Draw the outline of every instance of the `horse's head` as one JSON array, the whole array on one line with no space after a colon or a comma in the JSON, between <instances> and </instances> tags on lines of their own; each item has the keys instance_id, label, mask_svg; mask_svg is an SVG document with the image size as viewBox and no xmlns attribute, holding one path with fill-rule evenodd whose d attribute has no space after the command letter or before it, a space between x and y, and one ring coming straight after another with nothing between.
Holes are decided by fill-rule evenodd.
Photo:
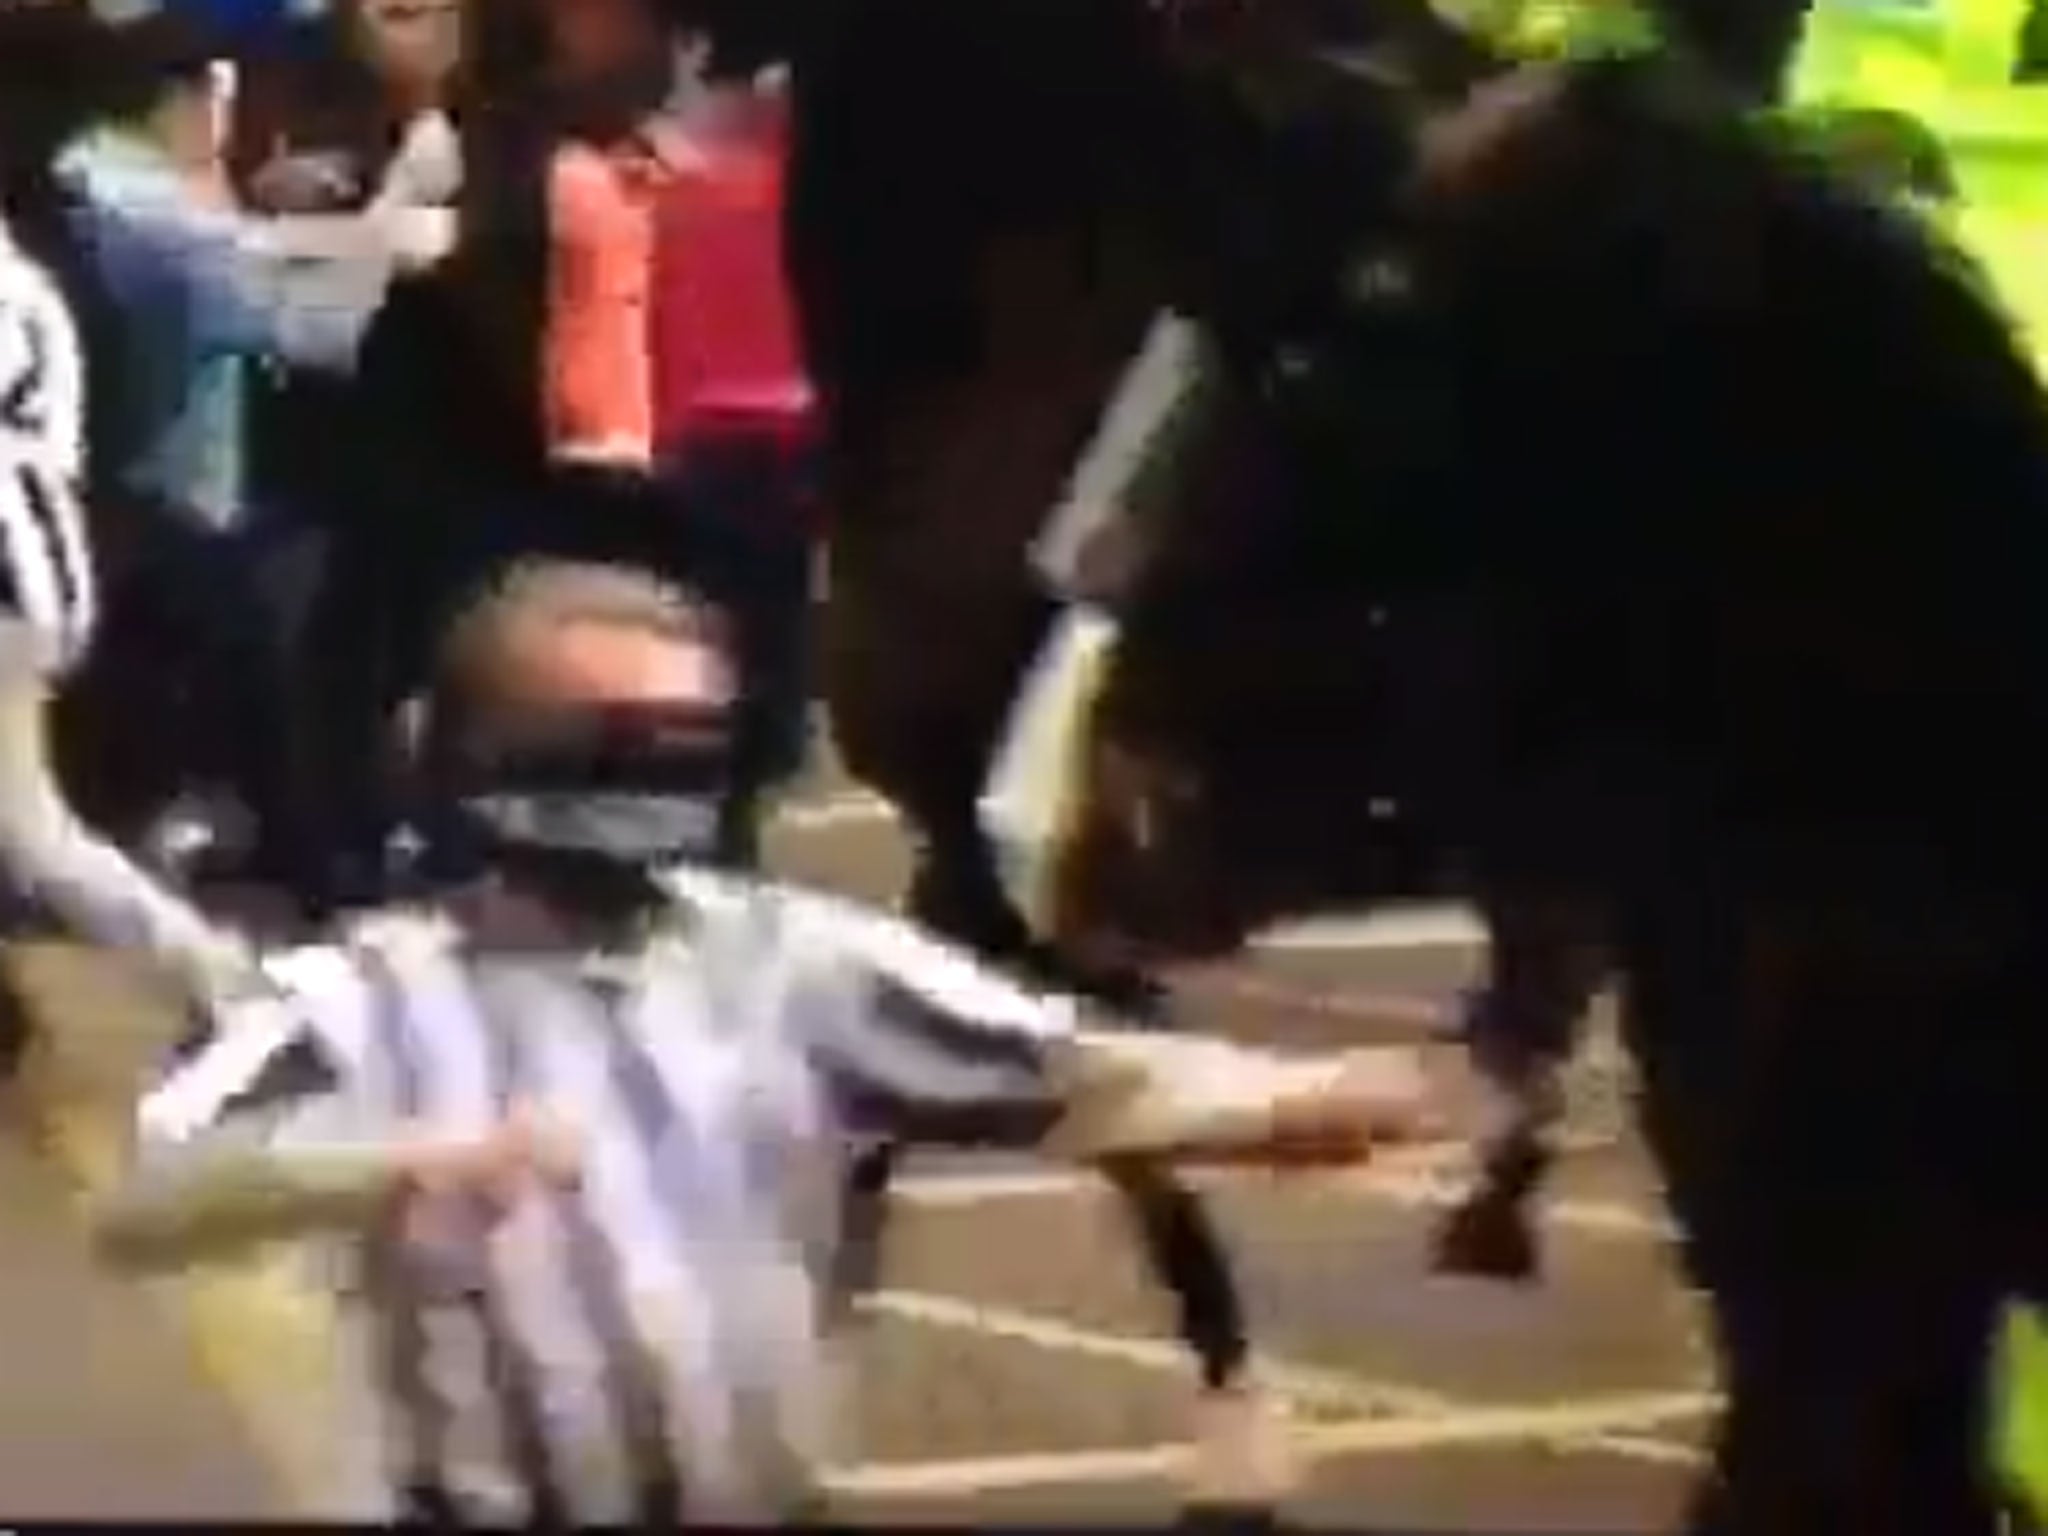
<instances>
[{"instance_id":1,"label":"horse's head","mask_svg":"<svg viewBox=\"0 0 2048 1536\"><path fill-rule=\"evenodd\" d=\"M1520 70L1425 118L1410 144L1399 203L1326 274L1323 327L1230 362L1230 401L1197 447L1239 464L1235 478L1207 470L1157 508L1121 604L1122 638L1092 712L1075 831L1055 871L1055 927L1078 945L1109 931L1150 949L1213 950L1276 918L1413 884L1413 855L1530 833L1535 808L1560 806L1623 852L1619 806L1638 790L1812 783L1798 700L1881 716L1861 702L1906 690L1906 615L1922 655L1955 656L1963 578L1936 603L1940 570L1964 571L1968 541L1939 532L1956 484L1986 482L1984 550L2019 547L1991 521L2040 507L2039 400L2010 339L1920 230L1838 187L1667 65L1607 62Z\"/></svg>"},{"instance_id":2,"label":"horse's head","mask_svg":"<svg viewBox=\"0 0 2048 1536\"><path fill-rule=\"evenodd\" d=\"M1209 352L1206 406L1173 447L1179 471L1133 522L1137 552L1118 604L1122 634L1091 714L1070 841L1055 867L1054 925L1078 948L1115 939L1184 954L1231 947L1256 926L1345 893L1366 900L1415 877L1398 865L1415 850L1409 793L1432 766L1415 758L1414 719L1403 742L1390 740L1390 685L1428 689L1419 669L1460 660L1447 645L1417 649L1421 604L1469 587L1478 551L1471 536L1472 443L1488 430L1466 369L1475 325L1431 221L1476 199L1464 191L1547 109L1550 71L1510 74L1451 108L1401 119L1396 135L1327 110L1295 131L1371 138L1359 152L1396 157L1382 168L1383 205L1349 227L1274 232L1310 262L1289 272L1288 308L1245 302L1240 281L1221 310L1226 334ZM1441 676L1438 702L1445 720L1471 711L1452 707L1474 680Z\"/></svg>"}]
</instances>

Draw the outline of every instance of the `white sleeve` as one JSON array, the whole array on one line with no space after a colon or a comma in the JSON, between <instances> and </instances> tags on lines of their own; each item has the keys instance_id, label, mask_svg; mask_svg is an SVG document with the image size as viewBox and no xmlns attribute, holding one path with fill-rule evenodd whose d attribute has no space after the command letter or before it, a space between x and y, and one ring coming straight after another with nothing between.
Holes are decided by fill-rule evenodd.
<instances>
[{"instance_id":1,"label":"white sleeve","mask_svg":"<svg viewBox=\"0 0 2048 1536\"><path fill-rule=\"evenodd\" d=\"M1386 1047L1339 1054L1282 1055L1226 1041L1091 1024L1086 1006L1073 997L1033 991L953 946L887 914L821 894L782 889L757 895L776 924L776 965L785 971L784 1028L833 1092L849 1129L858 1134L946 1144L1031 1148L1078 1160L1147 1155L1303 1159L1306 1144L1328 1145L1340 1161L1407 1119L1423 1091L1413 1053ZM705 882L688 894L713 904L734 900L729 883Z\"/></svg>"},{"instance_id":2,"label":"white sleeve","mask_svg":"<svg viewBox=\"0 0 2048 1536\"><path fill-rule=\"evenodd\" d=\"M84 366L76 328L57 290L39 270L0 248L0 644L44 672L55 672L81 652L90 636L96 609L95 580L80 501L84 456Z\"/></svg>"},{"instance_id":3,"label":"white sleeve","mask_svg":"<svg viewBox=\"0 0 2048 1536\"><path fill-rule=\"evenodd\" d=\"M0 862L7 874L43 903L80 939L114 948L141 949L171 968L189 990L202 996L232 976L242 965L242 947L237 939L83 823L65 799L53 773L48 735L49 688L36 659L6 645L4 627L0 627Z\"/></svg>"},{"instance_id":4,"label":"white sleeve","mask_svg":"<svg viewBox=\"0 0 2048 1536\"><path fill-rule=\"evenodd\" d=\"M364 1080L372 998L357 966L346 952L325 946L286 952L263 963L265 985L214 1007L198 1023L167 1072L138 1104L137 1138L145 1156L239 1124L263 1124L267 1139L325 1138L361 1128L367 1116Z\"/></svg>"},{"instance_id":5,"label":"white sleeve","mask_svg":"<svg viewBox=\"0 0 2048 1536\"><path fill-rule=\"evenodd\" d=\"M345 956L313 953L300 965L272 969L273 988L217 1010L171 1071L138 1106L136 1158L125 1179L100 1200L92 1225L99 1253L112 1264L141 1271L172 1269L275 1242L364 1231L403 1183L405 1147L392 1125L374 1116L362 1082L359 1032L366 1028L368 994Z\"/></svg>"},{"instance_id":6,"label":"white sleeve","mask_svg":"<svg viewBox=\"0 0 2048 1536\"><path fill-rule=\"evenodd\" d=\"M1061 1118L1067 1100L1062 1065L1079 1009L1073 999L1031 991L967 954L890 916L812 893L782 892L790 962L800 979L791 1016L805 1051L860 1132L955 1144L1036 1145Z\"/></svg>"},{"instance_id":7,"label":"white sleeve","mask_svg":"<svg viewBox=\"0 0 2048 1536\"><path fill-rule=\"evenodd\" d=\"M1414 1053L1390 1047L1342 1053L1280 1054L1223 1040L1091 1024L1079 1000L1032 991L901 921L845 903L793 892L785 899L808 913L811 996L800 995L799 1011L809 1014L807 1047L850 1109L856 1129L910 1140L1023 1147L1082 1161L1129 1156L1280 1158L1350 1160L1379 1138L1399 1137L1421 1106L1425 1088Z\"/></svg>"}]
</instances>

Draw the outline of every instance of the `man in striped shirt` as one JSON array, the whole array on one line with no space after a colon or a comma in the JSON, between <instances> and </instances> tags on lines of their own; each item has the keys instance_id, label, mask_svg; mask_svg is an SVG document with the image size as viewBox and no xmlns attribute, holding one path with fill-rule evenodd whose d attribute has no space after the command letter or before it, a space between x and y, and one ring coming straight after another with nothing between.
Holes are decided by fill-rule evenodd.
<instances>
[{"instance_id":1,"label":"man in striped shirt","mask_svg":"<svg viewBox=\"0 0 2048 1536\"><path fill-rule=\"evenodd\" d=\"M449 808L483 857L479 877L422 909L373 915L335 941L272 958L273 996L240 1002L142 1104L140 1166L100 1217L104 1251L130 1266L173 1267L235 1245L322 1232L344 1235L388 1410L392 1504L321 1512L479 1522L511 1519L784 1521L809 1508L827 1427L820 1289L833 1249L849 1148L862 1135L1029 1148L1069 1157L1353 1158L1422 1128L1420 1073L1405 1052L1284 1060L1221 1043L1099 1030L1072 1000L1028 992L892 919L824 896L706 873L692 861L716 836L715 792L729 673L706 619L645 578L599 567L535 566L517 573L456 625L430 708L428 756Z\"/></svg>"}]
</instances>

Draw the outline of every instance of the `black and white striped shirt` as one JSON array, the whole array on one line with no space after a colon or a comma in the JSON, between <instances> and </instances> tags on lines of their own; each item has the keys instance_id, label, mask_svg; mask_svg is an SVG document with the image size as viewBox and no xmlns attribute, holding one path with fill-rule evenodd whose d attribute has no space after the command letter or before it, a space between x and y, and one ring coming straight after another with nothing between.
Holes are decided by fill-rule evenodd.
<instances>
[{"instance_id":1,"label":"black and white striped shirt","mask_svg":"<svg viewBox=\"0 0 2048 1536\"><path fill-rule=\"evenodd\" d=\"M369 918L343 942L285 952L269 963L279 996L221 1024L141 1105L143 1158L170 1158L213 1135L260 1135L279 1148L374 1144L410 1127L485 1131L515 1098L548 1105L581 1136L584 1176L574 1190L532 1199L488 1227L467 1208L427 1209L350 1247L356 1314L376 1343L395 1487L451 1502L463 1519L779 1518L801 1502L821 1457L825 1406L818 1310L848 1152L866 1134L985 1144L1034 1145L1068 1109L1059 1045L1073 1036L1074 1004L1025 992L889 918L823 897L687 873L673 877L677 922L630 955L608 958L504 945L444 912Z\"/></svg>"},{"instance_id":2,"label":"black and white striped shirt","mask_svg":"<svg viewBox=\"0 0 2048 1536\"><path fill-rule=\"evenodd\" d=\"M80 498L85 456L84 367L75 323L54 282L18 247L0 223L0 644L30 658L37 670L53 676L69 668L85 650L95 626L96 590Z\"/></svg>"}]
</instances>

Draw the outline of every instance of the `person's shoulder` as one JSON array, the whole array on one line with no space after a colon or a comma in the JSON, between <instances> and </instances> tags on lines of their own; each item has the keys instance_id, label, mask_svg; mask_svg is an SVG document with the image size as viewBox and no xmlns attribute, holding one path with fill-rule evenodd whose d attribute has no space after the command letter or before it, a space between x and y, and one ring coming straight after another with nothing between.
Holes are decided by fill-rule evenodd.
<instances>
[{"instance_id":1,"label":"person's shoulder","mask_svg":"<svg viewBox=\"0 0 2048 1536\"><path fill-rule=\"evenodd\" d=\"M211 202L167 168L117 157L101 159L87 156L71 162L67 179L73 216L88 229L88 244L97 249L144 250L186 260L205 258L224 249L237 250L252 239L256 224L231 204Z\"/></svg>"},{"instance_id":2,"label":"person's shoulder","mask_svg":"<svg viewBox=\"0 0 2048 1536\"><path fill-rule=\"evenodd\" d=\"M764 877L718 871L695 865L682 865L663 870L656 878L661 890L695 934L698 948L740 952L764 963L770 957L787 962L800 952L816 950L829 941L830 918L810 891Z\"/></svg>"},{"instance_id":3,"label":"person's shoulder","mask_svg":"<svg viewBox=\"0 0 2048 1536\"><path fill-rule=\"evenodd\" d=\"M760 876L741 876L684 865L661 876L663 888L708 936L746 934L770 942L786 955L819 958L869 953L910 931L888 911L833 893Z\"/></svg>"}]
</instances>

